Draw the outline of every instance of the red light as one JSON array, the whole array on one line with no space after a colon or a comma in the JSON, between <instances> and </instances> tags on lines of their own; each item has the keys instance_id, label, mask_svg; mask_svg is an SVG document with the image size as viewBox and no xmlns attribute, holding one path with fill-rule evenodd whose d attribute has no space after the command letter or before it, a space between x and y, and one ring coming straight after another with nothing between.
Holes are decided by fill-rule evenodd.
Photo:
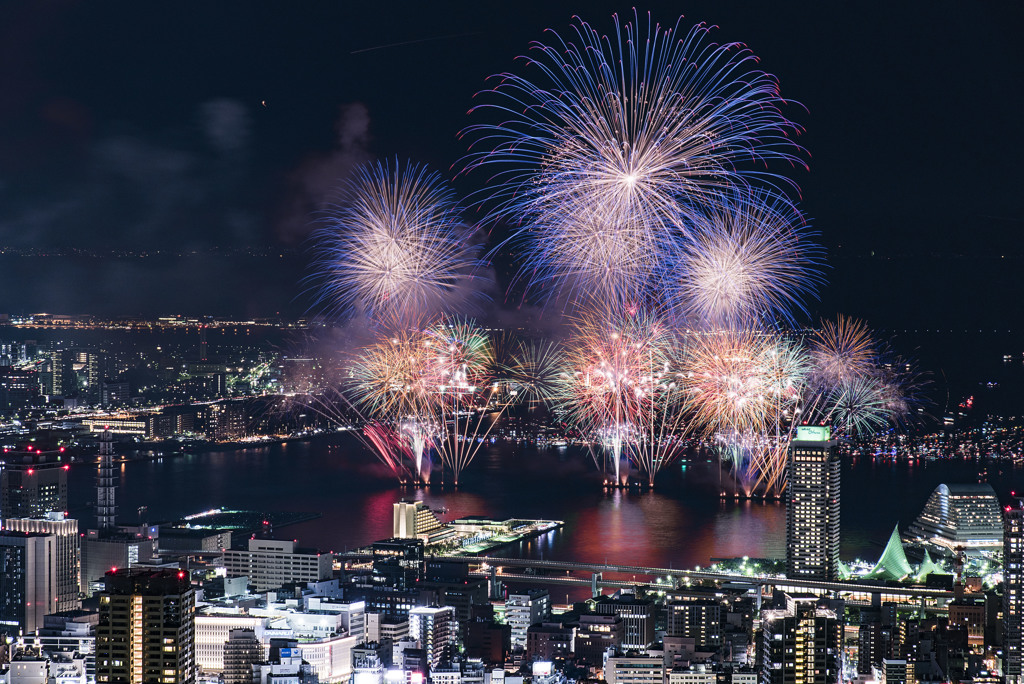
<instances>
[{"instance_id":1,"label":"red light","mask_svg":"<svg viewBox=\"0 0 1024 684\"><path fill-rule=\"evenodd\" d=\"M34 473L34 469L31 469L31 468L27 470L27 474L29 475L33 475Z\"/></svg>"},{"instance_id":2,"label":"red light","mask_svg":"<svg viewBox=\"0 0 1024 684\"><path fill-rule=\"evenodd\" d=\"M111 568L111 572L115 572L117 571L117 567L116 566L112 566Z\"/></svg>"},{"instance_id":3,"label":"red light","mask_svg":"<svg viewBox=\"0 0 1024 684\"><path fill-rule=\"evenodd\" d=\"M182 571L179 571L178 576L179 579L183 579L185 575L186 574Z\"/></svg>"},{"instance_id":4,"label":"red light","mask_svg":"<svg viewBox=\"0 0 1024 684\"><path fill-rule=\"evenodd\" d=\"M67 471L69 470L70 466L66 464L63 467L64 470Z\"/></svg>"},{"instance_id":5,"label":"red light","mask_svg":"<svg viewBox=\"0 0 1024 684\"><path fill-rule=\"evenodd\" d=\"M65 451L65 446L64 448L63 446L59 448L59 452L62 453Z\"/></svg>"}]
</instances>

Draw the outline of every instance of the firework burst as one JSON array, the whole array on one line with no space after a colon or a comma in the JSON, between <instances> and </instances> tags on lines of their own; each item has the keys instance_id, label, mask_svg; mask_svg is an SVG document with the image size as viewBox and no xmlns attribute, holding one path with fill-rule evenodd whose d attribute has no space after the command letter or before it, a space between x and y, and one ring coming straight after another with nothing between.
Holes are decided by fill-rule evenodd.
<instances>
[{"instance_id":1,"label":"firework burst","mask_svg":"<svg viewBox=\"0 0 1024 684\"><path fill-rule=\"evenodd\" d=\"M408 328L423 317L464 303L480 292L480 246L474 230L463 225L454 196L435 173L414 164L378 164L357 168L335 211L314 234L314 274L308 278L320 304L331 313L361 313L373 320Z\"/></svg>"},{"instance_id":2,"label":"firework burst","mask_svg":"<svg viewBox=\"0 0 1024 684\"><path fill-rule=\"evenodd\" d=\"M600 447L590 453L614 484L625 484L629 476L624 461L632 462L648 484L652 484L658 471L678 457L682 450L685 433L680 407L683 394L673 364L675 357L675 335L670 326L656 317L640 313L611 324L599 316L580 319L567 347L566 360L555 394L555 403L573 425Z\"/></svg>"},{"instance_id":3,"label":"firework burst","mask_svg":"<svg viewBox=\"0 0 1024 684\"><path fill-rule=\"evenodd\" d=\"M714 44L708 39L709 27L702 24L683 34L680 23L668 28L638 18L623 25L616 15L614 35L604 36L585 22L576 22L571 39L555 38L550 44L534 43L526 64L533 78L501 73L494 88L483 92L475 112L496 114L496 122L473 125L464 132L473 139L466 167L489 166L496 170L489 186L497 215L523 225L513 241L524 243L529 256L523 272L531 282L557 294L581 295L606 302L633 301L657 290L657 276L670 260L664 253L695 207L716 202L722 189L745 186L755 179L779 180L762 166L771 159L799 164L804 151L792 141L800 129L782 113L786 106L774 77L756 68L756 57L741 44Z\"/></svg>"},{"instance_id":4,"label":"firework burst","mask_svg":"<svg viewBox=\"0 0 1024 684\"><path fill-rule=\"evenodd\" d=\"M692 324L714 329L748 327L761 321L792 320L792 311L803 311L803 297L810 295L821 281L820 264L820 249L806 240L802 215L787 201L767 193L743 191L732 194L730 198L706 212L684 239L675 279L670 288L670 302Z\"/></svg>"}]
</instances>

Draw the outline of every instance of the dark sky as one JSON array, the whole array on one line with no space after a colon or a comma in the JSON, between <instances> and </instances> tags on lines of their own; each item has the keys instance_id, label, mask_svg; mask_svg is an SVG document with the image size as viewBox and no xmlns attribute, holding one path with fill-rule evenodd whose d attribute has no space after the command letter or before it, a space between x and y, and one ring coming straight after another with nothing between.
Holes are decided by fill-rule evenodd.
<instances>
[{"instance_id":1,"label":"dark sky","mask_svg":"<svg viewBox=\"0 0 1024 684\"><path fill-rule=\"evenodd\" d=\"M566 32L574 12L602 31L612 29L611 13L632 14L631 3L540 1L536 2L302 2L9 2L0 4L0 246L16 251L0 257L0 312L48 310L105 313L302 313L310 304L299 283L309 256L302 251L316 212L355 163L378 157L412 158L446 172L466 151L455 135L471 121L465 114L488 75L515 68L514 59L548 28ZM883 327L1014 327L1022 315L1024 136L1024 24L1019 2L906 2L867 4L813 2L659 2L637 7L664 23L705 21L719 26L717 40L746 42L781 83L783 96L803 103L788 113L807 129L800 142L810 151L810 172L796 171L805 210L829 252L830 281L813 313L850 312ZM477 190L482 179L471 175L455 181L462 195ZM160 257L110 256L118 250L171 252Z\"/></svg>"}]
</instances>

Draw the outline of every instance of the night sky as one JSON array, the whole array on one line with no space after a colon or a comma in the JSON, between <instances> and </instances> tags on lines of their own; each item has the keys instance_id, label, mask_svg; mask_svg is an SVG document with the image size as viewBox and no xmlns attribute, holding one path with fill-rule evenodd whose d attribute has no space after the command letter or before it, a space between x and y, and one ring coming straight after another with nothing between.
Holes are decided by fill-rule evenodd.
<instances>
[{"instance_id":1,"label":"night sky","mask_svg":"<svg viewBox=\"0 0 1024 684\"><path fill-rule=\"evenodd\" d=\"M0 311L117 314L303 314L312 306L300 283L309 259L307 237L318 215L355 163L396 156L426 163L447 174L466 151L456 134L472 120L465 114L490 74L517 68L514 59L549 28L565 32L575 12L602 31L612 30L611 13L632 14L631 3L569 2L258 3L254 2L9 2L0 4L0 248ZM1024 131L1024 16L1018 3L908 2L874 3L660 2L636 8L664 24L705 22L718 25L717 40L746 42L781 83L783 96L799 102L788 114L805 128L810 171L795 171L805 210L829 254L829 283L812 307L815 317L840 311L866 318L876 327L1019 328L1024 260ZM473 174L454 180L462 196L477 190L485 178Z\"/></svg>"}]
</instances>

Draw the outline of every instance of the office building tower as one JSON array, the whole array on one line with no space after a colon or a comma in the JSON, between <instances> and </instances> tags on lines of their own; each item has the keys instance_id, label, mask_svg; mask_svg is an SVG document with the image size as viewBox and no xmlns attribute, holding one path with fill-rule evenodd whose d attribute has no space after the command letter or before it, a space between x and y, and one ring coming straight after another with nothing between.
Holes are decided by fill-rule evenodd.
<instances>
[{"instance_id":1,"label":"office building tower","mask_svg":"<svg viewBox=\"0 0 1024 684\"><path fill-rule=\"evenodd\" d=\"M505 620L511 629L511 644L513 649L525 649L527 644L527 631L530 626L548 620L550 616L550 598L548 590L536 589L531 589L523 593L510 593L506 601Z\"/></svg>"},{"instance_id":2,"label":"office building tower","mask_svg":"<svg viewBox=\"0 0 1024 684\"><path fill-rule=\"evenodd\" d=\"M1016 499L1013 503L1005 508L1003 518L1004 529L1003 536L1003 577L1004 581L1003 600L1003 627L1004 649L1003 672L1006 684L1020 684L1024 679L1024 611L1024 499Z\"/></svg>"},{"instance_id":3,"label":"office building tower","mask_svg":"<svg viewBox=\"0 0 1024 684\"><path fill-rule=\"evenodd\" d=\"M222 674L223 684L253 684L253 665L260 663L264 660L263 647L254 630L250 629L231 629L228 639L224 644L224 668Z\"/></svg>"},{"instance_id":4,"label":"office building tower","mask_svg":"<svg viewBox=\"0 0 1024 684\"><path fill-rule=\"evenodd\" d=\"M839 559L840 529L840 462L835 441L831 441L829 428L817 426L798 426L796 439L791 442L788 457L788 483L786 495L786 577L797 579L829 581L837 579Z\"/></svg>"},{"instance_id":5,"label":"office building tower","mask_svg":"<svg viewBox=\"0 0 1024 684\"><path fill-rule=\"evenodd\" d=\"M24 450L6 451L2 456L4 465L0 473L0 517L7 518L40 517L52 511L64 511L68 510L67 497L67 483L70 458L60 449L43 451L33 445Z\"/></svg>"},{"instance_id":6,"label":"office building tower","mask_svg":"<svg viewBox=\"0 0 1024 684\"><path fill-rule=\"evenodd\" d=\"M15 532L44 534L54 536L54 554L53 558L56 574L56 597L55 612L64 612L81 608L80 589L81 568L80 563L80 541L78 529L78 521L66 518L64 512L52 512L43 517L27 518L9 518L4 521L5 528Z\"/></svg>"},{"instance_id":7,"label":"office building tower","mask_svg":"<svg viewBox=\"0 0 1024 684\"><path fill-rule=\"evenodd\" d=\"M428 667L432 670L449 661L454 653L458 628L455 618L454 608L431 606L414 608L409 611L409 636L419 643L419 648L425 652Z\"/></svg>"},{"instance_id":8,"label":"office building tower","mask_svg":"<svg viewBox=\"0 0 1024 684\"><path fill-rule=\"evenodd\" d=\"M47 534L18 532L5 530L0 532L0 631L12 635L34 632L43 626L45 615L55 612L57 592L57 580L55 556L56 537Z\"/></svg>"},{"instance_id":9,"label":"office building tower","mask_svg":"<svg viewBox=\"0 0 1024 684\"><path fill-rule=\"evenodd\" d=\"M837 684L841 673L843 624L842 611L834 602L823 601L813 596L794 596L783 594L784 607L763 610L761 614L761 636L758 642L757 659L760 684Z\"/></svg>"},{"instance_id":10,"label":"office building tower","mask_svg":"<svg viewBox=\"0 0 1024 684\"><path fill-rule=\"evenodd\" d=\"M623 650L645 650L655 641L655 607L652 601L641 599L632 594L621 594L610 597L606 596L601 597L594 603L594 612L603 615L617 615L623 619L622 646Z\"/></svg>"},{"instance_id":11,"label":"office building tower","mask_svg":"<svg viewBox=\"0 0 1024 684\"><path fill-rule=\"evenodd\" d=\"M108 430L104 430L99 436L99 458L96 482L97 491L96 508L98 529L104 531L110 531L115 529L117 512L115 498L115 481L113 465L113 434Z\"/></svg>"},{"instance_id":12,"label":"office building tower","mask_svg":"<svg viewBox=\"0 0 1024 684\"><path fill-rule=\"evenodd\" d=\"M247 550L226 550L224 554L224 565L228 577L247 576L256 593L282 587L287 584L313 582L332 578L333 571L333 558L331 554L321 553L315 550L298 548L294 540L249 539Z\"/></svg>"},{"instance_id":13,"label":"office building tower","mask_svg":"<svg viewBox=\"0 0 1024 684\"><path fill-rule=\"evenodd\" d=\"M98 684L186 684L196 681L194 644L195 601L189 578L184 571L139 569L122 569L106 573L104 591L100 592L99 621L96 632L96 677Z\"/></svg>"}]
</instances>

